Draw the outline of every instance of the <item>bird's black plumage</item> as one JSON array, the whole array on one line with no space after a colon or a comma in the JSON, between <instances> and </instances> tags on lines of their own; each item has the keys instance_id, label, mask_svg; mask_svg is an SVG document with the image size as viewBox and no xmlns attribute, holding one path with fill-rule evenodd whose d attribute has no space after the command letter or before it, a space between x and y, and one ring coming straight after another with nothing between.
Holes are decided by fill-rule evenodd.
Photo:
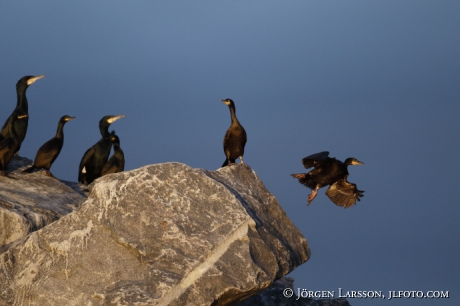
<instances>
[{"instance_id":1,"label":"bird's black plumage","mask_svg":"<svg viewBox=\"0 0 460 306\"><path fill-rule=\"evenodd\" d=\"M124 166L125 162L124 158L124 154L120 146L120 141L118 136L113 132L112 132L109 138L113 145L114 151L114 153L109 159L104 166L101 172L101 176L107 175L108 174L120 172L124 171Z\"/></svg>"},{"instance_id":2,"label":"bird's black plumage","mask_svg":"<svg viewBox=\"0 0 460 306\"><path fill-rule=\"evenodd\" d=\"M10 162L20 143L19 138L14 127L16 121L25 120L28 116L27 114L23 115L18 115L20 114L13 113L9 118L7 122L8 131L8 135L0 142L0 176L5 176L4 172L6 165Z\"/></svg>"},{"instance_id":3,"label":"bird's black plumage","mask_svg":"<svg viewBox=\"0 0 460 306\"><path fill-rule=\"evenodd\" d=\"M236 116L236 111L234 102L230 99L220 100L229 107L231 118L231 125L228 129L224 137L223 144L224 152L226 156L226 159L222 165L222 168L235 162L238 157L243 165L244 163L243 158L245 145L247 141L247 135L245 130L238 120Z\"/></svg>"},{"instance_id":4,"label":"bird's black plumage","mask_svg":"<svg viewBox=\"0 0 460 306\"><path fill-rule=\"evenodd\" d=\"M111 150L112 144L109 138L110 134L108 130L110 124L119 119L124 117L124 115L120 115L118 116L106 116L101 119L99 123L99 127L102 138L95 144L85 152L81 160L79 167L78 180L80 183L89 184L101 176L101 172L108 159Z\"/></svg>"},{"instance_id":5,"label":"bird's black plumage","mask_svg":"<svg viewBox=\"0 0 460 306\"><path fill-rule=\"evenodd\" d=\"M16 85L17 99L17 103L16 107L13 112L10 116L5 122L1 130L0 141L8 137L9 133L8 122L11 116L24 115L28 115L28 101L26 95L27 88L36 81L44 77L44 75L37 76L24 76L18 81ZM19 150L24 139L26 135L28 124L28 117L24 117L24 119L20 120L15 120L14 127L17 136L19 140L19 145L18 145L15 153Z\"/></svg>"},{"instance_id":6,"label":"bird's black plumage","mask_svg":"<svg viewBox=\"0 0 460 306\"><path fill-rule=\"evenodd\" d=\"M41 146L38 150L35 157L34 164L28 168L23 171L29 173L36 169L43 168L48 176L54 177L50 171L51 166L58 156L63 146L64 140L64 135L63 130L65 123L76 118L66 115L64 115L59 119L56 135Z\"/></svg>"},{"instance_id":7,"label":"bird's black plumage","mask_svg":"<svg viewBox=\"0 0 460 306\"><path fill-rule=\"evenodd\" d=\"M363 195L364 191L358 190L356 185L347 181L347 178L349 174L347 167L350 165L363 165L363 163L354 158L348 158L343 162L329 156L329 152L325 151L305 157L301 160L306 169L313 167L314 169L307 173L292 174L293 177L298 179L300 183L313 190L312 191L308 198L308 206L316 196L318 189L328 185L331 186L326 190L326 195L337 205L346 208L350 207L360 200Z\"/></svg>"}]
</instances>

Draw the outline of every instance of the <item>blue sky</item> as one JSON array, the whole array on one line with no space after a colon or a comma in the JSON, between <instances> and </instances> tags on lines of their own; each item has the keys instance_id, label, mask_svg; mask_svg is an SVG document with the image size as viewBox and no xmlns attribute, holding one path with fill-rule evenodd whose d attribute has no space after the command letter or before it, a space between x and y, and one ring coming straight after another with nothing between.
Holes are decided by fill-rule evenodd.
<instances>
[{"instance_id":1,"label":"blue sky","mask_svg":"<svg viewBox=\"0 0 460 306\"><path fill-rule=\"evenodd\" d=\"M312 290L412 290L449 290L451 298L434 302L426 299L372 300L372 305L458 305L460 266L458 262L460 225L457 220L460 213L458 202L460 85L460 3L456 1L404 1L198 1L144 1L48 2L26 1L4 3L0 12L0 114L4 121L15 107L15 83L24 75L47 75L28 89L30 119L28 132L19 154L32 159L40 145L54 136L59 118L65 114L78 117L65 126L65 145L51 170L60 179L76 181L79 162L84 152L99 139L98 122L104 115L127 115L111 126L119 135L128 170L149 164L175 161L210 170L218 169L224 160L222 140L230 121L228 107L219 101L229 97L236 103L237 116L249 135L244 159L259 176L310 243L312 258L290 275L296 279L295 286ZM301 164L302 157L325 150L342 161L351 155L364 162L364 166L350 168L349 180L365 191L365 198L356 206L345 210L331 203L322 189L312 204L306 208L308 190L289 175L306 171ZM369 305L369 300L349 299L351 305Z\"/></svg>"}]
</instances>

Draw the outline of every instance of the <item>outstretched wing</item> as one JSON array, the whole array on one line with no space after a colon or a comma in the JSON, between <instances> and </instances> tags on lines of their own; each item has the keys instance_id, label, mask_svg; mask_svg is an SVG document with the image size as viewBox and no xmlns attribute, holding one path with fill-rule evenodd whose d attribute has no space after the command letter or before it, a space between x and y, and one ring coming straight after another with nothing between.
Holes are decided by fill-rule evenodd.
<instances>
[{"instance_id":1,"label":"outstretched wing","mask_svg":"<svg viewBox=\"0 0 460 306\"><path fill-rule=\"evenodd\" d=\"M360 199L363 195L364 191L358 190L356 185L347 181L347 175L345 178L338 180L327 189L326 194L331 200L333 202L337 205L346 208L350 207L356 203L356 201L360 201Z\"/></svg>"},{"instance_id":2,"label":"outstretched wing","mask_svg":"<svg viewBox=\"0 0 460 306\"><path fill-rule=\"evenodd\" d=\"M302 162L304 166L306 169L317 166L319 164L328 160L329 158L329 153L328 151L324 151L319 153L313 154L302 159Z\"/></svg>"}]
</instances>

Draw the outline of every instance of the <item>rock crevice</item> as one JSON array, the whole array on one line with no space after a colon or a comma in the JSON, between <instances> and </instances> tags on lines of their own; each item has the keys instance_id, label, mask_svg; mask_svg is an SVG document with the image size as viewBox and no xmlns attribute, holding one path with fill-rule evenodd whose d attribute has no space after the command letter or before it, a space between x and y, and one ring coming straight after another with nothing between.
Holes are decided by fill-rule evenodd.
<instances>
[{"instance_id":1,"label":"rock crevice","mask_svg":"<svg viewBox=\"0 0 460 306\"><path fill-rule=\"evenodd\" d=\"M35 305L56 304L85 305L232 305L262 290L306 261L310 255L308 244L303 236L287 217L274 196L270 194L255 173L244 165L236 165L212 171L197 169L178 163L166 163L146 166L135 170L104 176L90 185L90 194L75 211L63 216L58 220L10 244L0 255L0 300L0 304Z\"/></svg>"}]
</instances>

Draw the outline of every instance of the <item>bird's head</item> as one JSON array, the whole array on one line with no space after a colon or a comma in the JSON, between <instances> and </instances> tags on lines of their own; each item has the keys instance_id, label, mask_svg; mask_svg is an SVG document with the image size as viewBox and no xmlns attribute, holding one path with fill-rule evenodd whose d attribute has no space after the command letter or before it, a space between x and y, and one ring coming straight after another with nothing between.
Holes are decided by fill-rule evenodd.
<instances>
[{"instance_id":1,"label":"bird's head","mask_svg":"<svg viewBox=\"0 0 460 306\"><path fill-rule=\"evenodd\" d=\"M356 159L357 158L350 157L345 160L344 164L349 165L364 165L364 163Z\"/></svg>"},{"instance_id":2,"label":"bird's head","mask_svg":"<svg viewBox=\"0 0 460 306\"><path fill-rule=\"evenodd\" d=\"M113 130L108 138L113 144L120 144L120 142L119 137L115 134L115 130L114 132Z\"/></svg>"},{"instance_id":3,"label":"bird's head","mask_svg":"<svg viewBox=\"0 0 460 306\"><path fill-rule=\"evenodd\" d=\"M225 99L220 101L229 106L235 103L230 99Z\"/></svg>"},{"instance_id":4,"label":"bird's head","mask_svg":"<svg viewBox=\"0 0 460 306\"><path fill-rule=\"evenodd\" d=\"M77 117L73 117L68 115L63 115L65 116L62 116L60 120L61 122L65 123L76 118Z\"/></svg>"},{"instance_id":5,"label":"bird's head","mask_svg":"<svg viewBox=\"0 0 460 306\"><path fill-rule=\"evenodd\" d=\"M116 115L118 116L111 115L105 116L100 120L99 125L100 126L107 126L111 124L117 120L126 116L123 114L121 115Z\"/></svg>"},{"instance_id":6,"label":"bird's head","mask_svg":"<svg viewBox=\"0 0 460 306\"><path fill-rule=\"evenodd\" d=\"M22 90L26 90L25 89L36 81L40 79L46 77L43 75L36 76L32 76L28 75L30 76L25 76L20 79L19 80L16 85L16 86L18 90L22 88Z\"/></svg>"}]
</instances>

